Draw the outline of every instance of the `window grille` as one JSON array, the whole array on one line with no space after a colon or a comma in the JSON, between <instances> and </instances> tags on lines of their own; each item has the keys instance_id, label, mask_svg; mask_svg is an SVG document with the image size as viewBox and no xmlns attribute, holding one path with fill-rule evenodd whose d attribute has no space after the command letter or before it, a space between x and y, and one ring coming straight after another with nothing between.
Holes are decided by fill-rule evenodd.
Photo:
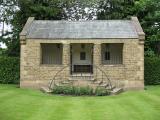
<instances>
[{"instance_id":1,"label":"window grille","mask_svg":"<svg viewBox=\"0 0 160 120\"><path fill-rule=\"evenodd\" d=\"M123 44L121 43L105 43L107 44L102 44L101 46L102 50L101 48L102 51L101 52L102 56L101 54L102 58L102 64L122 64L123 62Z\"/></svg>"},{"instance_id":2,"label":"window grille","mask_svg":"<svg viewBox=\"0 0 160 120\"><path fill-rule=\"evenodd\" d=\"M41 44L41 56L42 58L41 63L44 64L62 64L62 44L56 44L48 43L45 43Z\"/></svg>"}]
</instances>

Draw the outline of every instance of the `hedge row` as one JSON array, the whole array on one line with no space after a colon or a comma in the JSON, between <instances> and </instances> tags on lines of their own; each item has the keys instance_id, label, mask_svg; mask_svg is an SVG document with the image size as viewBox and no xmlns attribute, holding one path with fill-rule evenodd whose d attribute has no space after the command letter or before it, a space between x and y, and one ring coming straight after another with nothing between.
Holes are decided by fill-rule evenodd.
<instances>
[{"instance_id":1,"label":"hedge row","mask_svg":"<svg viewBox=\"0 0 160 120\"><path fill-rule=\"evenodd\" d=\"M145 57L145 69L144 74L145 76L144 75L145 79L145 85L160 85L160 57Z\"/></svg>"},{"instance_id":2,"label":"hedge row","mask_svg":"<svg viewBox=\"0 0 160 120\"><path fill-rule=\"evenodd\" d=\"M88 86L82 86L84 87L80 86L54 86L53 90L52 91L53 94L57 94L70 95L80 96L83 95L92 95L101 96L105 96L110 94L110 92L104 88L97 87L94 92L94 90L92 90L94 89Z\"/></svg>"},{"instance_id":3,"label":"hedge row","mask_svg":"<svg viewBox=\"0 0 160 120\"><path fill-rule=\"evenodd\" d=\"M15 84L19 83L20 75L20 59L17 57L8 57L0 56L0 83L7 84Z\"/></svg>"}]
</instances>

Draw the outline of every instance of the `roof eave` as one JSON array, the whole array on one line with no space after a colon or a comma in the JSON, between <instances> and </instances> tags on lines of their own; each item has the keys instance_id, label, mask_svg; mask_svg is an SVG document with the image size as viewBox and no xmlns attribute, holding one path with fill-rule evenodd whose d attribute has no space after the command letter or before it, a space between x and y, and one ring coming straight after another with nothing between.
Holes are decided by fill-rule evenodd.
<instances>
[{"instance_id":1,"label":"roof eave","mask_svg":"<svg viewBox=\"0 0 160 120\"><path fill-rule=\"evenodd\" d=\"M24 27L23 28L23 29L19 35L20 35L20 40L23 41L26 39L27 33L31 25L35 18L33 17L29 17Z\"/></svg>"}]
</instances>

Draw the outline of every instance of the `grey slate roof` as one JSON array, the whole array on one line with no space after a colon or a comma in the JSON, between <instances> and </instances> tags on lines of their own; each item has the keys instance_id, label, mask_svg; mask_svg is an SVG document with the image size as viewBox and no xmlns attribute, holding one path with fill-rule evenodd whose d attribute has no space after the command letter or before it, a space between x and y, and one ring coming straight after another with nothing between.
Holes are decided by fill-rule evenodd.
<instances>
[{"instance_id":1,"label":"grey slate roof","mask_svg":"<svg viewBox=\"0 0 160 120\"><path fill-rule=\"evenodd\" d=\"M34 20L31 25L27 31L27 33L26 37L29 38L34 38L53 39L64 39L71 38L76 39L80 38L84 39L86 38L91 39L102 38L138 38L138 34L136 31L136 29L132 21L130 20L106 20L84 21L80 21L76 22L72 21L54 21L38 20Z\"/></svg>"}]
</instances>

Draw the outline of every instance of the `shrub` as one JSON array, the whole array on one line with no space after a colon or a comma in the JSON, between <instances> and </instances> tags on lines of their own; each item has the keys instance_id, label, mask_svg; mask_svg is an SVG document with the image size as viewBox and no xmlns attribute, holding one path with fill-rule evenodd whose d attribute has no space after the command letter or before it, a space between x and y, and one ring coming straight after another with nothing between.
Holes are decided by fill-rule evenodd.
<instances>
[{"instance_id":1,"label":"shrub","mask_svg":"<svg viewBox=\"0 0 160 120\"><path fill-rule=\"evenodd\" d=\"M70 95L74 94L73 87L71 86L63 86L62 90L63 88L63 90L62 94L69 95Z\"/></svg>"},{"instance_id":2,"label":"shrub","mask_svg":"<svg viewBox=\"0 0 160 120\"><path fill-rule=\"evenodd\" d=\"M109 95L109 91L106 89L101 87L97 87L95 91L95 95L98 96L102 96Z\"/></svg>"},{"instance_id":3,"label":"shrub","mask_svg":"<svg viewBox=\"0 0 160 120\"><path fill-rule=\"evenodd\" d=\"M145 83L147 85L160 85L160 57L145 57L145 68L144 71L145 69L144 73Z\"/></svg>"},{"instance_id":4,"label":"shrub","mask_svg":"<svg viewBox=\"0 0 160 120\"><path fill-rule=\"evenodd\" d=\"M80 87L80 95L93 95L93 89L91 87L87 86L88 87Z\"/></svg>"},{"instance_id":5,"label":"shrub","mask_svg":"<svg viewBox=\"0 0 160 120\"><path fill-rule=\"evenodd\" d=\"M59 86L54 86L53 91L54 94L63 94L63 87Z\"/></svg>"},{"instance_id":6,"label":"shrub","mask_svg":"<svg viewBox=\"0 0 160 120\"><path fill-rule=\"evenodd\" d=\"M84 95L93 95L93 89L88 86L87 87L83 87L69 86L54 86L53 91L54 94L58 94L73 95L77 95L75 96Z\"/></svg>"},{"instance_id":7,"label":"shrub","mask_svg":"<svg viewBox=\"0 0 160 120\"><path fill-rule=\"evenodd\" d=\"M109 92L104 88L97 88L94 94L93 89L94 88L88 87L90 86L84 87L70 86L54 86L52 94L53 92L53 94L57 94L72 95L77 95L75 96L84 95L95 95L100 96L109 95Z\"/></svg>"},{"instance_id":8,"label":"shrub","mask_svg":"<svg viewBox=\"0 0 160 120\"><path fill-rule=\"evenodd\" d=\"M20 73L20 59L17 57L11 57L1 56L0 59L0 83L7 84L15 84L19 83Z\"/></svg>"},{"instance_id":9,"label":"shrub","mask_svg":"<svg viewBox=\"0 0 160 120\"><path fill-rule=\"evenodd\" d=\"M79 96L80 94L81 96L80 91L80 87L73 86L73 95Z\"/></svg>"}]
</instances>

